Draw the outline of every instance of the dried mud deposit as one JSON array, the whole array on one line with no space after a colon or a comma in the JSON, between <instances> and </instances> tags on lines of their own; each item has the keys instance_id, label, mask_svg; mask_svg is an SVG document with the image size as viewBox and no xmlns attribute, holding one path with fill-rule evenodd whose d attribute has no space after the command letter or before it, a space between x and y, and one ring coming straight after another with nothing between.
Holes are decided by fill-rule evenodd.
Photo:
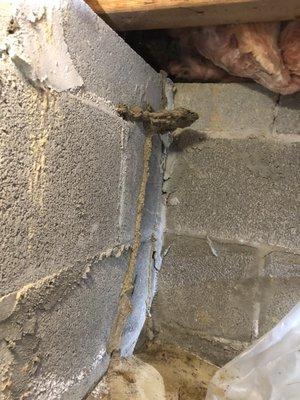
<instances>
[{"instance_id":1,"label":"dried mud deposit","mask_svg":"<svg viewBox=\"0 0 300 400\"><path fill-rule=\"evenodd\" d=\"M204 400L206 395L207 387L210 380L218 368L193 354L172 346L161 345L154 343L149 343L136 357L132 357L128 359L116 359L112 362L109 370L107 374L90 395L87 400Z\"/></svg>"},{"instance_id":2,"label":"dried mud deposit","mask_svg":"<svg viewBox=\"0 0 300 400\"><path fill-rule=\"evenodd\" d=\"M141 353L137 354L137 357L156 368L163 378L166 392L166 400L204 400L206 395L207 387L210 380L218 369L218 367L206 361L191 353L177 347L168 345L161 345L154 342L148 344L146 348Z\"/></svg>"}]
</instances>

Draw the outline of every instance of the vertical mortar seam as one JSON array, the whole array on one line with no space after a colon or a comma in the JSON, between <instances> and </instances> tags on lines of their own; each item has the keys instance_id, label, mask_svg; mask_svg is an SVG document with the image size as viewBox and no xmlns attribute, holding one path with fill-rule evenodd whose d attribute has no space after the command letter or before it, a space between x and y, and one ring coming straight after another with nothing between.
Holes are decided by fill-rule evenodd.
<instances>
[{"instance_id":1,"label":"vertical mortar seam","mask_svg":"<svg viewBox=\"0 0 300 400\"><path fill-rule=\"evenodd\" d=\"M149 171L149 166L152 149L152 137L148 131L144 147L143 164L144 166L142 179L137 200L137 208L134 233L134 239L127 269L124 279L119 300L117 315L114 326L114 330L110 337L108 345L108 352L113 353L120 350L120 346L122 335L126 320L130 313L131 309L131 296L133 288L132 284L136 266L137 257L141 242L141 236L140 227L141 229L143 211L145 200L146 186L148 181Z\"/></svg>"}]
</instances>

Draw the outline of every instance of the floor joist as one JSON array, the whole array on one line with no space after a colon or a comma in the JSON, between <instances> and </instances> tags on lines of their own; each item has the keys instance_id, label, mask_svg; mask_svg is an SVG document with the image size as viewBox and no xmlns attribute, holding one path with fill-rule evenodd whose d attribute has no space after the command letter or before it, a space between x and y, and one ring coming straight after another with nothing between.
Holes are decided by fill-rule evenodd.
<instances>
[{"instance_id":1,"label":"floor joist","mask_svg":"<svg viewBox=\"0 0 300 400\"><path fill-rule=\"evenodd\" d=\"M88 4L112 26L118 31L131 30L152 29L175 28L245 22L287 20L300 17L300 0L86 0Z\"/></svg>"}]
</instances>

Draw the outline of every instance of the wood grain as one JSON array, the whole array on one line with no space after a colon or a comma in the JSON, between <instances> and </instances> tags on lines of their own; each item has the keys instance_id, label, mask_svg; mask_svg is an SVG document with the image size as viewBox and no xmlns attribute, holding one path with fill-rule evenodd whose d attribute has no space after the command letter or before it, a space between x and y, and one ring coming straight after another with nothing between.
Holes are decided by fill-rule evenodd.
<instances>
[{"instance_id":1,"label":"wood grain","mask_svg":"<svg viewBox=\"0 0 300 400\"><path fill-rule=\"evenodd\" d=\"M117 30L123 31L128 30L154 29L177 28L206 25L214 25L230 23L265 21L286 20L300 18L300 0L184 0L86 0L87 3L112 26Z\"/></svg>"}]
</instances>

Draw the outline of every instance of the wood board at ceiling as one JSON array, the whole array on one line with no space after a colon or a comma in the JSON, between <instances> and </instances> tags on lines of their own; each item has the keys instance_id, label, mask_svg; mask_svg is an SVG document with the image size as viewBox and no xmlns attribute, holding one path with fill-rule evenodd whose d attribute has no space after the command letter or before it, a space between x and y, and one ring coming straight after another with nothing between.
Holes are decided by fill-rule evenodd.
<instances>
[{"instance_id":1,"label":"wood board at ceiling","mask_svg":"<svg viewBox=\"0 0 300 400\"><path fill-rule=\"evenodd\" d=\"M97 14L101 15L101 17L115 29L119 31L155 29L178 28L206 25L213 25L231 23L236 23L265 21L286 20L300 18L300 0L85 0Z\"/></svg>"}]
</instances>

